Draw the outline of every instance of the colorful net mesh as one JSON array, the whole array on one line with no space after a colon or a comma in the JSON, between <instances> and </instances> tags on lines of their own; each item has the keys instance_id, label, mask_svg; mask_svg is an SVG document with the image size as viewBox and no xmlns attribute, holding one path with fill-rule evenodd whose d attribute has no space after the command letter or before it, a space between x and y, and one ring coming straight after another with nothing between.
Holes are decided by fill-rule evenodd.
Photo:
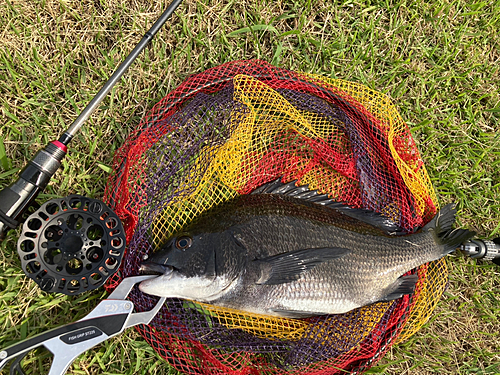
<instances>
[{"instance_id":1,"label":"colorful net mesh","mask_svg":"<svg viewBox=\"0 0 500 375\"><path fill-rule=\"evenodd\" d=\"M436 213L437 201L425 169L408 128L386 96L359 84L276 68L263 61L236 61L213 68L189 78L154 107L117 153L105 198L122 219L126 228L128 248L120 272L107 284L110 291L124 277L138 274L139 265L145 255L154 252L163 241L202 212L239 194L244 194L269 181L282 177L284 182L296 180L349 205L377 211L391 218L406 230L411 231L429 221ZM416 292L395 301L374 304L340 315L330 315L304 319L290 319L261 316L185 300L169 299L151 324L139 328L140 332L162 357L179 370L191 374L327 374L364 371L379 360L392 344L413 334L428 318L444 290L448 273L443 259L420 267L417 271L419 278ZM130 297L139 311L152 309L157 299L135 290Z\"/></svg>"}]
</instances>

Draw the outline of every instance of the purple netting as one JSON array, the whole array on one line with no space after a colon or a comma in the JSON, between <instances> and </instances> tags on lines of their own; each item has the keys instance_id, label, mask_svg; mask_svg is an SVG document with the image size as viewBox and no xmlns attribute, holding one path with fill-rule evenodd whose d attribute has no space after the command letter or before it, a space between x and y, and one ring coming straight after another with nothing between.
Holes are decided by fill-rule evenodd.
<instances>
[{"instance_id":1,"label":"purple netting","mask_svg":"<svg viewBox=\"0 0 500 375\"><path fill-rule=\"evenodd\" d=\"M129 248L122 264L121 277L137 275L141 260L159 247L166 238L190 219L200 204L207 208L209 203L189 199L203 181L210 180L211 166L219 150L226 145L241 124L253 115L252 108L235 99L236 85L231 78L242 72L253 75L274 89L297 111L328 125L320 137L305 137L296 131L284 130L271 134L266 152L250 148L242 151L241 174L250 172L251 177L235 193L248 193L258 185L280 176L300 178L313 171L325 181L324 189L341 202L385 212L406 229L412 229L422 218L416 216L413 197L398 172L390 150L386 131L375 117L349 96L294 73L273 68L245 71L245 66L235 63L233 72L220 71L218 78L211 81L187 82L156 108L124 147L115 179L113 202L123 208L122 215L127 225ZM141 328L142 333L161 355L176 367L190 373L241 373L263 372L272 373L282 370L329 371L338 366L349 370L368 365L374 353L382 354L398 334L414 300L405 297L397 301L370 310L371 316L358 309L346 314L317 317L306 320L307 325L298 339L281 334L262 336L227 324L220 318L224 313L211 313L194 303L170 298L150 326ZM134 290L130 296L138 311L150 310L156 303L157 299ZM261 114L255 121L288 116L282 108L272 113ZM217 203L229 197L229 192L214 191ZM293 174L300 169L299 177Z\"/></svg>"}]
</instances>

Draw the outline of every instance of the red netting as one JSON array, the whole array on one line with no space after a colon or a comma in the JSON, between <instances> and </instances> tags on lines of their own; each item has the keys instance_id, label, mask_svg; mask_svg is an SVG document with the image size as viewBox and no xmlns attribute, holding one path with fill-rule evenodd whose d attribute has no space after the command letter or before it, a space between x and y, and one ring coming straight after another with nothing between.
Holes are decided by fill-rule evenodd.
<instances>
[{"instance_id":1,"label":"red netting","mask_svg":"<svg viewBox=\"0 0 500 375\"><path fill-rule=\"evenodd\" d=\"M435 197L421 159L408 129L386 97L361 85L279 69L261 61L235 61L192 76L155 106L117 153L106 193L106 200L122 219L126 228L128 248L120 272L107 283L110 291L124 277L138 274L139 265L145 255L150 254L170 235L207 209L240 194L246 194L262 184L280 177L286 181L296 180L350 205L381 212L409 231L427 222L436 212ZM440 261L418 268L419 282L415 295L395 301L375 304L343 314L301 319L271 318L179 299L169 299L150 326L138 328L142 335L171 365L186 373L235 374L290 373L326 374L362 371L374 364L396 340L411 334L423 324L442 293L446 279L446 267ZM129 296L138 310L150 310L157 300L136 290Z\"/></svg>"}]
</instances>

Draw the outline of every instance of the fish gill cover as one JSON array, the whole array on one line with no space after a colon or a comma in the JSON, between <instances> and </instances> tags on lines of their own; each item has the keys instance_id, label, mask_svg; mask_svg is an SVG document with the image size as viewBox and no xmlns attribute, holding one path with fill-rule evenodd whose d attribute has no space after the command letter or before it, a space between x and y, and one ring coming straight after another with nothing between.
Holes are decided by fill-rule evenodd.
<instances>
[{"instance_id":1,"label":"fish gill cover","mask_svg":"<svg viewBox=\"0 0 500 375\"><path fill-rule=\"evenodd\" d=\"M231 62L192 76L154 106L116 154L113 173L108 182L106 200L124 222L129 246L119 273L110 279L106 287L111 290L125 277L138 274L141 261L161 246L166 239L207 209L241 194L246 194L265 183L282 177L284 182L295 180L348 205L380 212L410 232L428 222L437 213L438 203L424 165L408 128L386 96L360 84L277 68L259 60ZM415 294L392 301L373 304L343 314L319 316L305 319L290 319L261 316L186 300L170 299L149 326L141 326L137 329L159 354L180 371L191 374L306 374L361 373L376 363L393 344L409 337L426 322L446 287L447 277L445 259L420 266L416 271L419 278ZM158 299L135 290L130 296L138 311L150 310Z\"/></svg>"}]
</instances>

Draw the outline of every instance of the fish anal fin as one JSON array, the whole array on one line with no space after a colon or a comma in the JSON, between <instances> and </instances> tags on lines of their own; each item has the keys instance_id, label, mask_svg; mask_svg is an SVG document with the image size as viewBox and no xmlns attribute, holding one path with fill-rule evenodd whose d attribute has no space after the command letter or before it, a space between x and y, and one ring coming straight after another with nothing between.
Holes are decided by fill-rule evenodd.
<instances>
[{"instance_id":1,"label":"fish anal fin","mask_svg":"<svg viewBox=\"0 0 500 375\"><path fill-rule=\"evenodd\" d=\"M333 247L327 248L302 249L276 255L262 259L255 260L260 270L260 279L255 283L260 284L273 285L285 283L298 280L301 274L324 262L339 258L348 254L352 251L346 248Z\"/></svg>"},{"instance_id":2,"label":"fish anal fin","mask_svg":"<svg viewBox=\"0 0 500 375\"><path fill-rule=\"evenodd\" d=\"M405 295L413 294L415 290L416 284L418 281L418 275L408 275L406 276L402 276L398 278L396 282L386 289L387 293L383 298L379 300L385 302L394 300L399 298Z\"/></svg>"}]
</instances>

